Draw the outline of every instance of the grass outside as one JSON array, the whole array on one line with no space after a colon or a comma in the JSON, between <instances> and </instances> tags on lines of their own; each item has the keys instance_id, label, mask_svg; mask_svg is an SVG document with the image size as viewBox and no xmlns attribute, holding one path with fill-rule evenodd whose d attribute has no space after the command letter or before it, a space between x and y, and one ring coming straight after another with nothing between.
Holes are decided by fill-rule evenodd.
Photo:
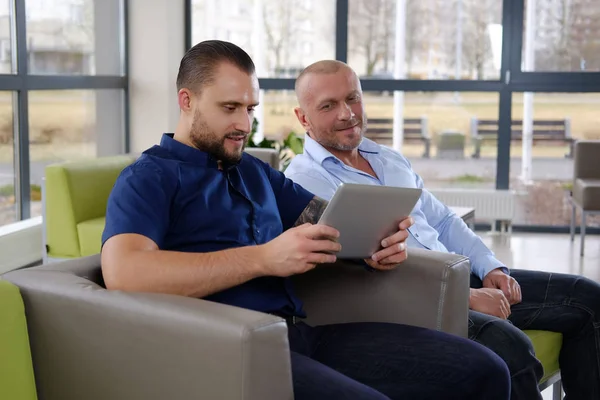
<instances>
[{"instance_id":1,"label":"grass outside","mask_svg":"<svg viewBox=\"0 0 600 400\"><path fill-rule=\"evenodd\" d=\"M434 141L439 133L448 130L455 130L463 133L469 137L471 118L476 117L480 119L498 119L498 95L494 93L460 93L457 98L453 93L442 92L422 93L405 93L403 114L407 118L414 118L424 116L428 118L430 135ZM559 119L570 118L573 138L600 139L600 94L547 94L534 94L534 119ZM297 132L303 131L293 112L296 102L293 92L287 91L265 96L265 135L275 137L293 130ZM394 114L393 103L393 96L379 96L366 93L364 101L368 117L392 118ZM522 94L515 94L513 101L513 119L521 119L523 112Z\"/></svg>"},{"instance_id":2,"label":"grass outside","mask_svg":"<svg viewBox=\"0 0 600 400\"><path fill-rule=\"evenodd\" d=\"M70 160L95 156L95 97L93 91L40 91L31 93L29 107L30 117L31 161L51 160ZM471 117L495 119L498 113L498 95L494 93L460 93L456 98L454 93L444 92L421 93L408 91L405 95L404 117L426 116L433 141L432 151L434 155L437 134L446 130L456 130L468 136ZM571 118L573 138L585 138L600 139L600 94L535 94L534 99L534 119L552 119ZM266 91L264 108L266 137L274 138L280 137L292 130L299 133L303 132L293 112L296 102L294 91ZM12 136L12 98L8 92L0 93L0 163L12 162L12 143L6 143ZM366 112L369 117L393 117L393 97L365 93ZM534 147L533 157L563 157L567 147L548 144ZM522 95L515 94L513 102L513 119L522 118ZM404 147L407 156L420 156L422 145L407 143ZM496 153L495 142L482 146L482 156L494 157ZM520 156L520 146L515 144L510 153L514 156ZM467 139L466 156L472 154L471 142Z\"/></svg>"}]
</instances>

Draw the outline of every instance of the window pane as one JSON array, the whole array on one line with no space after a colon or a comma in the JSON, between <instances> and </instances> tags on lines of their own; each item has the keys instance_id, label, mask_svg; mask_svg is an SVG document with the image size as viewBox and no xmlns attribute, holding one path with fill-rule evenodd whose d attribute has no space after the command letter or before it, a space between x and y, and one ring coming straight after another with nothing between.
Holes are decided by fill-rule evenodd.
<instances>
[{"instance_id":1,"label":"window pane","mask_svg":"<svg viewBox=\"0 0 600 400\"><path fill-rule=\"evenodd\" d=\"M522 174L522 148L519 142L512 146L511 177L511 188L516 189L523 193L519 198L515 223L523 225L564 226L569 225L571 212L568 202L569 192L572 186L573 172L573 159L569 157L569 134L572 139L600 140L600 93L534 93L531 100L532 105L533 137L535 141L532 148L531 183L525 185L520 178ZM517 120L522 119L524 107L524 94L513 94L513 118ZM587 226L600 226L600 217L589 217ZM546 129L554 130L555 139L546 141L543 137ZM542 125L555 122L556 125ZM513 129L519 129L517 124Z\"/></svg>"},{"instance_id":2,"label":"window pane","mask_svg":"<svg viewBox=\"0 0 600 400\"><path fill-rule=\"evenodd\" d=\"M525 29L523 51L524 71L546 71L563 72L600 71L600 3L596 0L527 0L526 5ZM527 40L527 27L532 25L531 40Z\"/></svg>"},{"instance_id":3,"label":"window pane","mask_svg":"<svg viewBox=\"0 0 600 400\"><path fill-rule=\"evenodd\" d=\"M405 0L405 10L397 9L397 5L403 2L392 0L349 0L349 62L362 78L383 79L390 79L394 77L396 38L403 41L404 53L404 62L399 67L398 77L410 79L468 79L494 80L499 78L502 37L501 23L502 15L502 1L496 0ZM404 14L406 23L396 27L396 11Z\"/></svg>"},{"instance_id":4,"label":"window pane","mask_svg":"<svg viewBox=\"0 0 600 400\"><path fill-rule=\"evenodd\" d=\"M218 39L233 42L248 52L255 62L259 77L295 77L302 68L317 60L335 58L335 0L322 0L318 2L302 0L233 0L225 2L220 0L192 0L192 44L211 39Z\"/></svg>"},{"instance_id":5,"label":"window pane","mask_svg":"<svg viewBox=\"0 0 600 400\"><path fill-rule=\"evenodd\" d=\"M266 90L264 97L264 134L266 138L271 139L280 138L292 131L302 135L304 134L304 130L295 116L294 109L297 105L297 100L294 91L290 90Z\"/></svg>"},{"instance_id":6,"label":"window pane","mask_svg":"<svg viewBox=\"0 0 600 400\"><path fill-rule=\"evenodd\" d=\"M404 136L401 153L409 159L414 170L421 176L427 188L491 188L495 187L496 163L496 146L491 146L484 151L478 159L471 158L474 151L471 135L472 120L477 119L495 120L498 116L498 95L494 93L411 92L405 92L401 108L394 109L394 95L367 93L365 97L366 110L369 120L369 127L381 131L387 129L388 139L378 138L367 131L367 136L381 143L391 146L392 122L394 115L403 115ZM427 157L427 141L430 148Z\"/></svg>"},{"instance_id":7,"label":"window pane","mask_svg":"<svg viewBox=\"0 0 600 400\"><path fill-rule=\"evenodd\" d=\"M108 75L118 75L122 73L122 41L123 35L122 0L26 0L27 32L27 42L29 62L29 74Z\"/></svg>"},{"instance_id":8,"label":"window pane","mask_svg":"<svg viewBox=\"0 0 600 400\"><path fill-rule=\"evenodd\" d=\"M13 72L12 63L12 50L11 19L10 0L0 0L0 74L9 74Z\"/></svg>"},{"instance_id":9,"label":"window pane","mask_svg":"<svg viewBox=\"0 0 600 400\"><path fill-rule=\"evenodd\" d=\"M100 156L122 153L124 140L123 119L123 93L119 90L68 90L63 91L31 91L29 95L30 153L30 176L32 188L31 216L41 215L40 197L33 194L33 190L38 190L41 184L45 166L56 162L78 160Z\"/></svg>"},{"instance_id":10,"label":"window pane","mask_svg":"<svg viewBox=\"0 0 600 400\"><path fill-rule=\"evenodd\" d=\"M13 132L13 112L12 93L8 92L0 92L0 226L17 221L15 197L14 147Z\"/></svg>"}]
</instances>

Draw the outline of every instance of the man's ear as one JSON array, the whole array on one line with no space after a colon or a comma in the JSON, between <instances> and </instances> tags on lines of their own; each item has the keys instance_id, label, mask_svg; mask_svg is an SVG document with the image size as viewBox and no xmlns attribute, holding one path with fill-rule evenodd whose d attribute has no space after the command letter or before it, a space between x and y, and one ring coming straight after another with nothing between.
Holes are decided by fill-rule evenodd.
<instances>
[{"instance_id":1,"label":"man's ear","mask_svg":"<svg viewBox=\"0 0 600 400\"><path fill-rule=\"evenodd\" d=\"M310 130L309 129L309 125L307 120L306 115L303 110L299 107L295 107L294 110L296 116L299 122L306 131Z\"/></svg>"},{"instance_id":2,"label":"man's ear","mask_svg":"<svg viewBox=\"0 0 600 400\"><path fill-rule=\"evenodd\" d=\"M183 88L179 90L178 95L178 103L181 111L183 112L187 112L191 111L192 107L192 94L189 89L185 88Z\"/></svg>"}]
</instances>

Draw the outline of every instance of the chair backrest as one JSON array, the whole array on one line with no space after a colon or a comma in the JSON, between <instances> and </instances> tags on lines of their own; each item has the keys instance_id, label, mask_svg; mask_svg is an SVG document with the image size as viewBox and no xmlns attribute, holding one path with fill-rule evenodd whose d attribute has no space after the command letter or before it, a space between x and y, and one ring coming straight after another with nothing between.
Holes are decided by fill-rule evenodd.
<instances>
[{"instance_id":1,"label":"chair backrest","mask_svg":"<svg viewBox=\"0 0 600 400\"><path fill-rule=\"evenodd\" d=\"M575 143L574 152L574 179L580 178L583 179L600 179L600 140L580 140Z\"/></svg>"},{"instance_id":2,"label":"chair backrest","mask_svg":"<svg viewBox=\"0 0 600 400\"><path fill-rule=\"evenodd\" d=\"M108 198L116 180L121 171L137 158L132 155L117 155L119 156L103 157L82 161L60 163L47 166L45 170L44 195L44 218L47 252L54 257L80 257L79 239L76 226L81 222L100 217L105 215Z\"/></svg>"},{"instance_id":3,"label":"chair backrest","mask_svg":"<svg viewBox=\"0 0 600 400\"><path fill-rule=\"evenodd\" d=\"M0 279L0 399L31 400L37 399L36 388L32 363L24 306L19 290L15 285L4 280Z\"/></svg>"},{"instance_id":4,"label":"chair backrest","mask_svg":"<svg viewBox=\"0 0 600 400\"><path fill-rule=\"evenodd\" d=\"M280 165L279 153L276 149L268 148L246 148L245 151L246 153L255 157L269 164L273 169L279 169Z\"/></svg>"}]
</instances>

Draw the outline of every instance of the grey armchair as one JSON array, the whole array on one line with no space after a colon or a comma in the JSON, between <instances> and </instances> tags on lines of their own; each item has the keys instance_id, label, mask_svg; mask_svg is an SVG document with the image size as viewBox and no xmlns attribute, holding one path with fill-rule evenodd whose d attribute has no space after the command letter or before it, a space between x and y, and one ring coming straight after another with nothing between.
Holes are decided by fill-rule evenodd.
<instances>
[{"instance_id":1,"label":"grey armchair","mask_svg":"<svg viewBox=\"0 0 600 400\"><path fill-rule=\"evenodd\" d=\"M576 209L581 210L581 228L580 255L584 256L584 242L585 240L587 216L593 214L600 214L600 140L587 140L576 142L574 154L574 174L572 195L571 199L572 207L572 212L570 229L571 241L575 239Z\"/></svg>"},{"instance_id":2,"label":"grey armchair","mask_svg":"<svg viewBox=\"0 0 600 400\"><path fill-rule=\"evenodd\" d=\"M10 272L2 277L19 286L25 306L38 394L43 400L220 399L270 400L293 399L292 384L286 323L279 317L198 299L169 295L104 290L98 255ZM294 278L296 291L303 300L309 317L306 323L317 324L362 321L395 322L427 327L463 336L467 333L469 262L465 257L410 248L408 260L392 272L369 272L359 266L341 263L322 266L311 272Z\"/></svg>"}]
</instances>

